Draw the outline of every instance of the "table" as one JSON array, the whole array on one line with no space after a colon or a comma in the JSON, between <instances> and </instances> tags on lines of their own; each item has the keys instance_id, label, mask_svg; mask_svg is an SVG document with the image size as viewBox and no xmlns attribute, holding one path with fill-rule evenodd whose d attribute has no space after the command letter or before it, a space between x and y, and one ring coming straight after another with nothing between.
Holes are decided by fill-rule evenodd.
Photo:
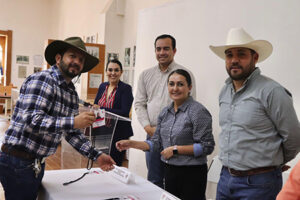
<instances>
[{"instance_id":1,"label":"table","mask_svg":"<svg viewBox=\"0 0 300 200\"><path fill-rule=\"evenodd\" d=\"M83 173L87 172L87 169L80 169L56 170L46 171L42 183L43 188L39 195L39 200L59 200L61 199L66 200L70 199L74 200L78 199L91 200L101 200L115 198L125 196L132 196L139 200L159 200L162 193L167 192L143 178L137 175L133 174L135 181L130 183L126 184L115 178L112 174L114 172L104 172L98 168L94 168L90 170L94 173L88 174L82 179L76 182L66 186L63 186L62 184L76 179L83 175Z\"/></svg>"},{"instance_id":2,"label":"table","mask_svg":"<svg viewBox=\"0 0 300 200\"><path fill-rule=\"evenodd\" d=\"M5 116L7 116L8 107L10 107L11 113L13 112L12 109L11 95L0 95L0 99L5 99Z\"/></svg>"}]
</instances>

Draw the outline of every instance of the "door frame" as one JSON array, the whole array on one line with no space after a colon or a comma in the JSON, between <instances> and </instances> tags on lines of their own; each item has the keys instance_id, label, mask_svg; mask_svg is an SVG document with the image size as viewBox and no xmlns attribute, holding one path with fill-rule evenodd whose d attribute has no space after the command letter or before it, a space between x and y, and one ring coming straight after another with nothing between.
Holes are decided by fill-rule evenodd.
<instances>
[{"instance_id":1,"label":"door frame","mask_svg":"<svg viewBox=\"0 0 300 200\"><path fill-rule=\"evenodd\" d=\"M6 58L5 75L5 85L7 85L11 84L11 72L12 54L12 32L11 30L3 31L5 30L0 30L0 35L6 36L6 55L5 60Z\"/></svg>"}]
</instances>

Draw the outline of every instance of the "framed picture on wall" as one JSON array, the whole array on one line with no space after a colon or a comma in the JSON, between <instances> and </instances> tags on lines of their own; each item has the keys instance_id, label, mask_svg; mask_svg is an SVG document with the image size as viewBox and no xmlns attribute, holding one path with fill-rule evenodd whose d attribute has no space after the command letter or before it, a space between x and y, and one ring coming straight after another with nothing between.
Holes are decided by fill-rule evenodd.
<instances>
[{"instance_id":1,"label":"framed picture on wall","mask_svg":"<svg viewBox=\"0 0 300 200\"><path fill-rule=\"evenodd\" d=\"M135 67L136 53L136 46L134 46L133 49L133 65L131 66Z\"/></svg>"},{"instance_id":2,"label":"framed picture on wall","mask_svg":"<svg viewBox=\"0 0 300 200\"><path fill-rule=\"evenodd\" d=\"M29 56L19 55L17 55L16 58L16 63L19 64L29 64Z\"/></svg>"},{"instance_id":3,"label":"framed picture on wall","mask_svg":"<svg viewBox=\"0 0 300 200\"><path fill-rule=\"evenodd\" d=\"M42 71L42 68L40 67L34 67L34 73Z\"/></svg>"},{"instance_id":4,"label":"framed picture on wall","mask_svg":"<svg viewBox=\"0 0 300 200\"><path fill-rule=\"evenodd\" d=\"M87 52L92 55L98 58L99 58L99 47L93 46L86 46Z\"/></svg>"},{"instance_id":5,"label":"framed picture on wall","mask_svg":"<svg viewBox=\"0 0 300 200\"><path fill-rule=\"evenodd\" d=\"M119 54L115 53L108 53L107 56L107 61L109 61L115 59L119 60Z\"/></svg>"},{"instance_id":6,"label":"framed picture on wall","mask_svg":"<svg viewBox=\"0 0 300 200\"><path fill-rule=\"evenodd\" d=\"M18 78L26 78L27 71L27 67L25 66L18 66Z\"/></svg>"},{"instance_id":7,"label":"framed picture on wall","mask_svg":"<svg viewBox=\"0 0 300 200\"><path fill-rule=\"evenodd\" d=\"M124 66L129 67L130 65L130 48L125 48L124 64Z\"/></svg>"}]
</instances>

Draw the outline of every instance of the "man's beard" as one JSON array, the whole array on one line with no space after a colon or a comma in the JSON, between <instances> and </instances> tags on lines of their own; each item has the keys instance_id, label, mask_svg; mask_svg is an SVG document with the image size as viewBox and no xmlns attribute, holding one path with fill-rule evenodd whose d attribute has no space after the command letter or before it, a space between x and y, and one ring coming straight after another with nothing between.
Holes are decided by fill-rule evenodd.
<instances>
[{"instance_id":1,"label":"man's beard","mask_svg":"<svg viewBox=\"0 0 300 200\"><path fill-rule=\"evenodd\" d=\"M80 66L79 66L76 64L71 64L67 65L62 59L59 63L59 66L64 75L68 77L73 79L75 77L81 73L77 73L73 71L69 71L69 68L72 67L76 67L78 71L80 70Z\"/></svg>"},{"instance_id":2,"label":"man's beard","mask_svg":"<svg viewBox=\"0 0 300 200\"><path fill-rule=\"evenodd\" d=\"M230 67L227 71L227 72L231 79L236 81L245 80L248 78L255 69L255 65L253 60L251 60L250 64L246 67L245 68L237 64L230 66ZM242 70L242 73L236 75L231 73L232 69L232 68L236 68Z\"/></svg>"}]
</instances>

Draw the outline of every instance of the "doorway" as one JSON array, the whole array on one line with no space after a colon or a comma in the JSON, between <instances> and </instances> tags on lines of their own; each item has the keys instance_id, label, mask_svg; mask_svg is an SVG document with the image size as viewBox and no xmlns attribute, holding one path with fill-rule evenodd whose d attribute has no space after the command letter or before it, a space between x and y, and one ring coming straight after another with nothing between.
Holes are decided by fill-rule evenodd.
<instances>
[{"instance_id":1,"label":"doorway","mask_svg":"<svg viewBox=\"0 0 300 200\"><path fill-rule=\"evenodd\" d=\"M0 30L0 84L6 86L11 84L11 68L12 42L12 31L10 30L6 31Z\"/></svg>"}]
</instances>

